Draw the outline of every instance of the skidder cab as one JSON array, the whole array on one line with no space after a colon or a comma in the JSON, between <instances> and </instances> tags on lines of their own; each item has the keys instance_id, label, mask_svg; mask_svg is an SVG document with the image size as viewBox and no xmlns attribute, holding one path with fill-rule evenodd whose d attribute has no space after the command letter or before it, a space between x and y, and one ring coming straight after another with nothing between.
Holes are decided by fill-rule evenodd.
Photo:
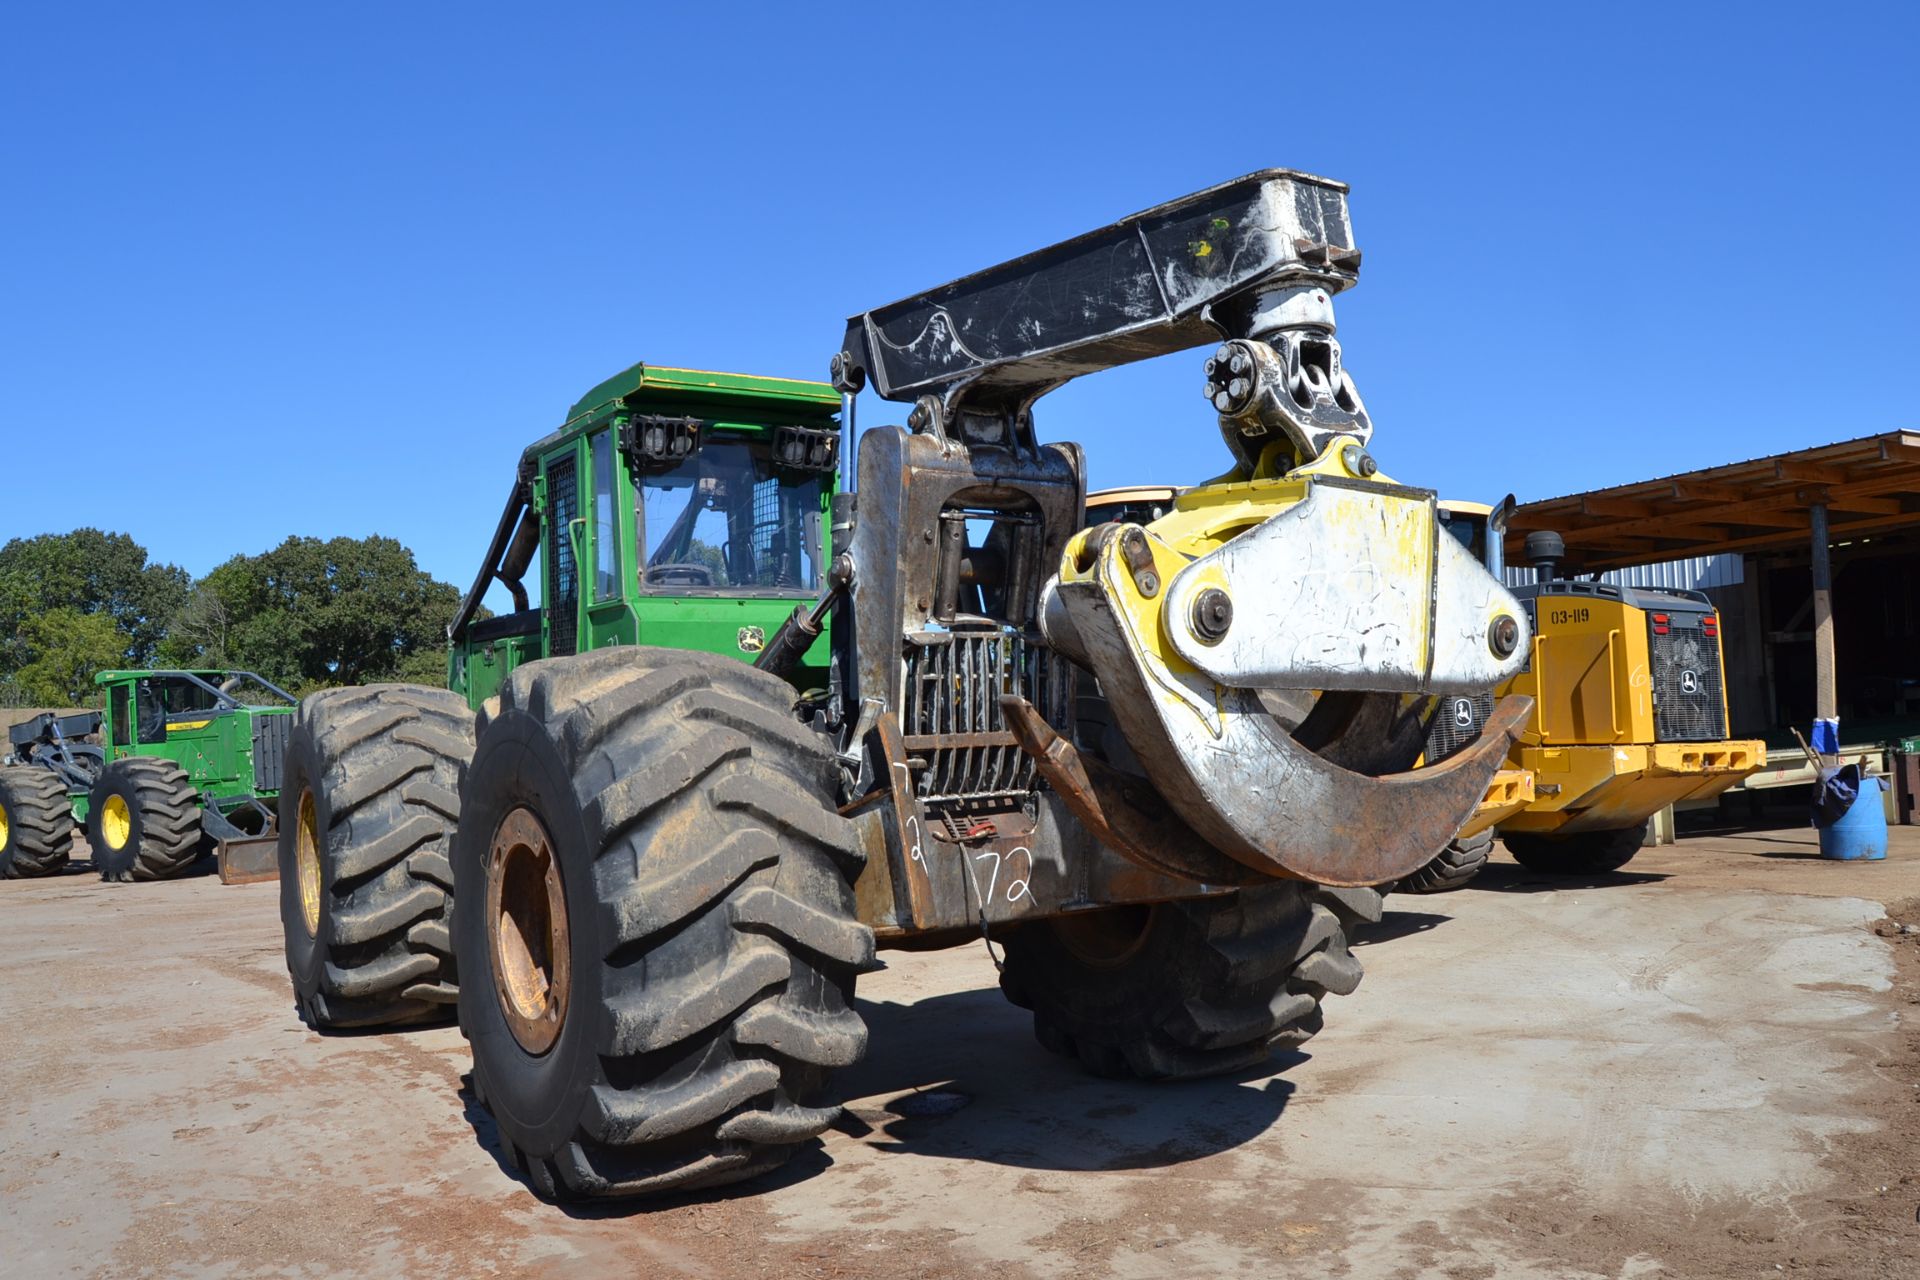
<instances>
[{"instance_id":1,"label":"skidder cab","mask_svg":"<svg viewBox=\"0 0 1920 1280\"><path fill-rule=\"evenodd\" d=\"M306 701L288 755L282 865L312 860L315 896L284 898L289 963L306 1017L320 1026L407 1021L454 1001L474 1056L473 1086L528 1179L546 1196L630 1195L717 1185L773 1168L835 1118L821 1085L867 1047L854 984L881 946L1003 945L1003 991L1032 1014L1040 1042L1102 1074L1171 1079L1238 1070L1315 1034L1323 998L1360 982L1345 930L1380 912L1376 884L1422 865L1476 806L1526 700L1503 702L1479 741L1433 769L1416 768L1434 693L1482 694L1517 669L1528 631L1513 598L1437 528L1432 494L1388 481L1368 453L1372 429L1340 361L1329 299L1357 274L1341 185L1274 169L1144 212L1086 236L852 318L832 366L834 385L636 367L577 404L561 431L527 449L479 576L452 625L451 692L401 687L333 692ZM1154 521L1086 529L1081 447L1042 441L1034 425L1039 397L1080 374L1194 346L1213 346L1208 392L1235 466ZM907 420L854 435L853 401L869 381ZM478 600L498 582L515 607L482 621Z\"/></svg>"}]
</instances>

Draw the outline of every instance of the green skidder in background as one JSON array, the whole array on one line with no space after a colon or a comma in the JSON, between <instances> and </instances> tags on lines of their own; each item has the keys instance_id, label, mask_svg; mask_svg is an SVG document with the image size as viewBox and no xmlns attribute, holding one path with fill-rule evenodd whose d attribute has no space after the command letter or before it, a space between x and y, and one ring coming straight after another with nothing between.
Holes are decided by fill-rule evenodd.
<instances>
[{"instance_id":1,"label":"green skidder in background","mask_svg":"<svg viewBox=\"0 0 1920 1280\"><path fill-rule=\"evenodd\" d=\"M274 839L281 764L296 699L253 672L233 670L122 670L102 672L94 680L105 692L105 711L64 716L45 714L10 730L10 752L0 770L0 875L13 878L53 874L69 863L76 826L86 831L96 868L105 880L153 880L175 875L215 848Z\"/></svg>"}]
</instances>

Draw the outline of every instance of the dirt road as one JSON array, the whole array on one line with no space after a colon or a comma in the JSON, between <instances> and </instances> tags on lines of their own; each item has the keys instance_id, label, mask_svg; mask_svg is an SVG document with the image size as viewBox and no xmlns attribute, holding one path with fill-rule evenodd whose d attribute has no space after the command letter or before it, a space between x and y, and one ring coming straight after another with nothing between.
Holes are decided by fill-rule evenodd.
<instances>
[{"instance_id":1,"label":"dirt road","mask_svg":"<svg viewBox=\"0 0 1920 1280\"><path fill-rule=\"evenodd\" d=\"M104 885L88 874L0 885L0 1066L0 1271L10 1276L680 1275L721 1277L1018 1276L1588 1277L1920 1276L1920 1038L1899 1018L1920 1003L1920 933L1900 934L1898 919L1920 922L1920 832L1900 829L1887 865L1842 866L1811 859L1810 832L1708 838L1643 854L1626 873L1589 886L1542 880L1504 861L1461 894L1397 900L1361 950L1370 975L1303 1053L1238 1078L1165 1088L1094 1081L1039 1049L981 951L898 955L861 987L874 1052L839 1080L849 1112L823 1145L769 1182L717 1199L575 1212L538 1203L505 1169L491 1127L462 1086L469 1059L456 1030L319 1037L295 1021L280 955L275 886L223 887L210 877L157 885Z\"/></svg>"}]
</instances>

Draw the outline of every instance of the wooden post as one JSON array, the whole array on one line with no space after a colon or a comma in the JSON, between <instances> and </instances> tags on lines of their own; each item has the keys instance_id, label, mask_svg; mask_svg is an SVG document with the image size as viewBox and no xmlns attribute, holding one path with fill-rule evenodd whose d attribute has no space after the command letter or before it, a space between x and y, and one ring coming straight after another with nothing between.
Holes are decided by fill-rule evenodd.
<instances>
[{"instance_id":1,"label":"wooden post","mask_svg":"<svg viewBox=\"0 0 1920 1280\"><path fill-rule=\"evenodd\" d=\"M1815 666L1816 719L1834 719L1838 718L1835 655L1832 620L1828 512L1825 503L1815 503L1809 507L1812 541L1812 607Z\"/></svg>"}]
</instances>

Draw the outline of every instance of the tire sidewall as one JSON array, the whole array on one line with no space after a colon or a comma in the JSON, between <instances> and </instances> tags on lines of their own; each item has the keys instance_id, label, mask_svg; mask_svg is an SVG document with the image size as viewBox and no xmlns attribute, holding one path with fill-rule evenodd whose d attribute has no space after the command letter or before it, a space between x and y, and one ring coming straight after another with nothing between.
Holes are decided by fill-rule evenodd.
<instances>
[{"instance_id":1,"label":"tire sidewall","mask_svg":"<svg viewBox=\"0 0 1920 1280\"><path fill-rule=\"evenodd\" d=\"M132 874L144 836L144 813L137 785L125 769L109 765L89 793L89 843L94 864L103 879L116 880ZM113 796L119 796L127 805L130 822L128 837L124 845L116 851L107 845L100 820L106 801Z\"/></svg>"},{"instance_id":2,"label":"tire sidewall","mask_svg":"<svg viewBox=\"0 0 1920 1280\"><path fill-rule=\"evenodd\" d=\"M550 1158L575 1136L589 1101L601 1033L601 924L593 877L593 856L569 773L541 723L523 711L509 710L495 716L484 729L462 783L462 817L453 841L456 910L453 930L460 974L459 1021L473 1052L475 1078L506 1139L528 1156ZM506 815L520 805L531 809L544 823L560 867L568 915L571 979L567 1018L555 1043L542 1055L529 1054L514 1037L499 1006L488 935L487 864L495 831Z\"/></svg>"},{"instance_id":3,"label":"tire sidewall","mask_svg":"<svg viewBox=\"0 0 1920 1280\"><path fill-rule=\"evenodd\" d=\"M317 755L305 724L297 724L284 756L276 848L280 891L280 905L288 970L301 1006L318 997L324 958L322 940L328 932L330 860L324 847L331 827L330 799L327 788L321 786ZM319 852L320 878L318 936L308 934L301 905L297 848L301 795L310 789L314 800L316 836L323 843Z\"/></svg>"}]
</instances>

